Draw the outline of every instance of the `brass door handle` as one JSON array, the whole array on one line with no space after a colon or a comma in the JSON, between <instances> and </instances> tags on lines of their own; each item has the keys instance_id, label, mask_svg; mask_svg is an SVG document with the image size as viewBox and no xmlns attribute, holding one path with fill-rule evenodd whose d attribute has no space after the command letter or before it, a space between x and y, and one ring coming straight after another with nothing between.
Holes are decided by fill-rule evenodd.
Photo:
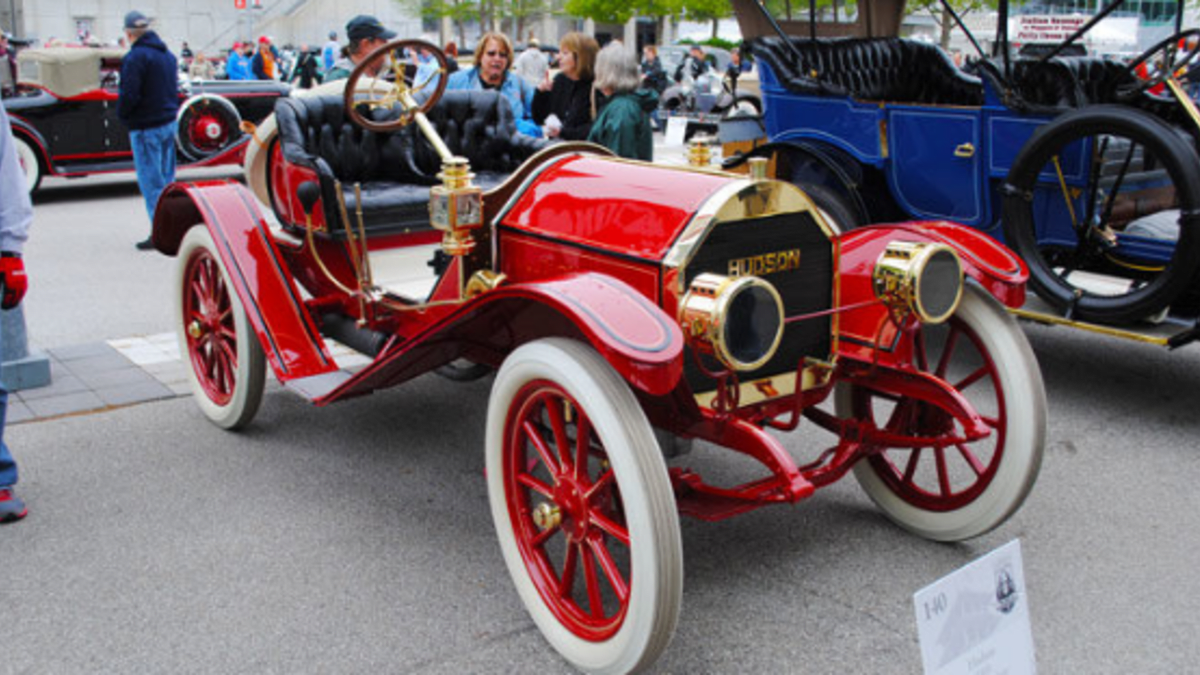
<instances>
[{"instance_id":1,"label":"brass door handle","mask_svg":"<svg viewBox=\"0 0 1200 675\"><path fill-rule=\"evenodd\" d=\"M960 158L970 158L974 156L975 152L975 146L970 143L963 143L955 148L954 156Z\"/></svg>"}]
</instances>

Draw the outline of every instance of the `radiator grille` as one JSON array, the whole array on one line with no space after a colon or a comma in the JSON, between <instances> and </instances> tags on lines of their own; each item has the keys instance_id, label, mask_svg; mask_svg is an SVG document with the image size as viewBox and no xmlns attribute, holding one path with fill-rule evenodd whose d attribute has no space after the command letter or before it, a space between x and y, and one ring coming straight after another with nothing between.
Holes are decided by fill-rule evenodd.
<instances>
[{"instance_id":1,"label":"radiator grille","mask_svg":"<svg viewBox=\"0 0 1200 675\"><path fill-rule=\"evenodd\" d=\"M800 211L743 220L724 221L714 226L686 267L684 278L688 285L700 273L729 274L731 261L739 261L799 249L801 258L799 268L758 275L777 289L783 301L785 316L789 318L827 310L833 306L834 262L833 244L809 212ZM787 324L779 349L772 359L758 370L738 374L743 382L794 372L807 356L828 361L831 349L831 315ZM685 367L685 376L695 394L713 391L717 384L702 373L690 352ZM744 261L740 269L747 269Z\"/></svg>"}]
</instances>

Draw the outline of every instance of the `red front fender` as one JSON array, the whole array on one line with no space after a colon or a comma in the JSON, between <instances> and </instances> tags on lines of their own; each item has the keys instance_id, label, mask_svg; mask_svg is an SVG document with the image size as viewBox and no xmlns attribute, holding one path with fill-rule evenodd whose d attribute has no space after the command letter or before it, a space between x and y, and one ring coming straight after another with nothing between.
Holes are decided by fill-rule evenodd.
<instances>
[{"instance_id":1,"label":"red front fender","mask_svg":"<svg viewBox=\"0 0 1200 675\"><path fill-rule=\"evenodd\" d=\"M630 286L614 278L602 274L585 273L545 282L516 285L506 290L508 294L522 296L553 307L571 320L599 353L636 388L656 396L667 394L674 389L683 372L683 334L677 322Z\"/></svg>"},{"instance_id":2,"label":"red front fender","mask_svg":"<svg viewBox=\"0 0 1200 675\"><path fill-rule=\"evenodd\" d=\"M973 279L1002 303L1013 308L1023 305L1028 270L1023 261L1007 247L974 229L942 221L932 221L882 225L860 228L841 235L839 242L841 259L840 268L843 280L843 292L847 291L846 281L864 282L869 286L874 264L888 244L894 241L927 242L942 243L954 249L962 259L965 275ZM857 285L854 285L855 292L843 298L858 298Z\"/></svg>"},{"instance_id":3,"label":"red front fender","mask_svg":"<svg viewBox=\"0 0 1200 675\"><path fill-rule=\"evenodd\" d=\"M1019 308L1024 302L1028 269L1022 260L1008 248L974 229L941 221L903 223L860 228L841 235L839 241L840 306L847 308L839 319L840 353L868 361L891 363L894 357L904 361L906 347L900 339L900 334L881 302L869 302L875 299L872 277L875 264L888 244L897 241L942 243L954 249L962 259L964 274L1006 306Z\"/></svg>"}]
</instances>

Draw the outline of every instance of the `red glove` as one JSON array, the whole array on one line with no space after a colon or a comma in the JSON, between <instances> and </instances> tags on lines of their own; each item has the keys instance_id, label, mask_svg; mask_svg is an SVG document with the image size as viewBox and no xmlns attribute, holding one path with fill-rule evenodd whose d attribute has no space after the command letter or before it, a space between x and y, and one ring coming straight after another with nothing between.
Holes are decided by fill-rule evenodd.
<instances>
[{"instance_id":1,"label":"red glove","mask_svg":"<svg viewBox=\"0 0 1200 675\"><path fill-rule=\"evenodd\" d=\"M3 296L0 300L0 309L11 309L20 304L28 288L28 281L23 261L20 257L5 255L0 258L0 282L3 286Z\"/></svg>"}]
</instances>

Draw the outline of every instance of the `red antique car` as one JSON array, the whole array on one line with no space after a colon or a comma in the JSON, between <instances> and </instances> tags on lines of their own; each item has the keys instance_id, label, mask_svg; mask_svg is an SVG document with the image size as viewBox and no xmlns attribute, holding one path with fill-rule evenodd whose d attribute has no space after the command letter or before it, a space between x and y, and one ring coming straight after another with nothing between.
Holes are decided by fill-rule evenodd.
<instances>
[{"instance_id":1,"label":"red antique car","mask_svg":"<svg viewBox=\"0 0 1200 675\"><path fill-rule=\"evenodd\" d=\"M43 176L79 177L99 173L134 170L128 131L116 116L119 70L124 50L109 48L64 47L23 50L19 55L21 81L16 95L2 100L12 122L17 149L31 193L37 190ZM176 147L179 166L207 166L240 163L250 138L240 128L243 121L255 124L271 113L277 99L288 94L290 86L276 82L181 81Z\"/></svg>"},{"instance_id":2,"label":"red antique car","mask_svg":"<svg viewBox=\"0 0 1200 675\"><path fill-rule=\"evenodd\" d=\"M943 222L917 222L837 232L796 186L766 178L624 160L586 142L544 146L515 134L511 111L495 92L414 91L400 76L385 95L360 95L361 65L342 97L284 98L277 106L278 139L269 142L270 218L245 187L233 181L172 185L159 203L153 236L158 251L179 258L176 315L196 400L212 422L232 430L250 423L263 395L266 364L285 387L321 406L397 385L438 368L460 378L496 369L486 418L486 479L501 549L520 596L545 637L573 666L588 672L625 673L648 667L667 647L680 614L683 575L680 514L714 522L767 505L798 503L851 472L888 517L909 530L934 540L961 540L995 529L1017 510L1035 482L1043 451L1046 406L1040 372L1026 339L1003 308L1022 304L1026 269L1011 252L977 232ZM680 465L691 438L707 441L757 461L760 475L741 485L719 485ZM329 337L372 356L370 364L354 373L340 370L330 352ZM812 431L812 456L797 459L776 437L805 423ZM393 53L433 46L401 39L375 54Z\"/></svg>"}]
</instances>

